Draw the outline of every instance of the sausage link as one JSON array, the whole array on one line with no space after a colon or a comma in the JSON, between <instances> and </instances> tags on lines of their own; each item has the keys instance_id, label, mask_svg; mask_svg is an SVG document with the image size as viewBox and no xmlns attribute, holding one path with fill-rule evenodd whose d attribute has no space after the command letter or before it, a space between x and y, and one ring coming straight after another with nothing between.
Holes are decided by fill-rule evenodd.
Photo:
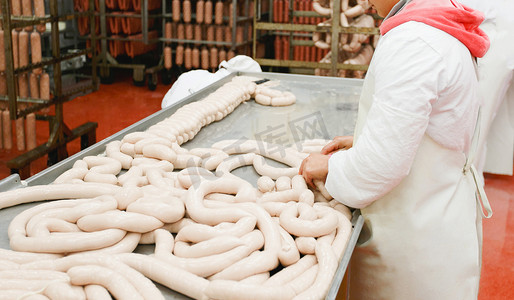
<instances>
[{"instance_id":1,"label":"sausage link","mask_svg":"<svg viewBox=\"0 0 514 300\"><path fill-rule=\"evenodd\" d=\"M40 75L40 99L46 100L50 100L50 78L48 73L44 73Z\"/></svg>"},{"instance_id":2,"label":"sausage link","mask_svg":"<svg viewBox=\"0 0 514 300\"><path fill-rule=\"evenodd\" d=\"M34 113L31 113L26 116L26 147L28 151L32 150L33 149L37 146L36 125L36 117Z\"/></svg>"},{"instance_id":3,"label":"sausage link","mask_svg":"<svg viewBox=\"0 0 514 300\"><path fill-rule=\"evenodd\" d=\"M41 18L45 16L45 5L44 0L34 0L34 15L37 17ZM41 33L46 31L46 25L44 24L38 24L40 25L36 25L36 27L37 31Z\"/></svg>"},{"instance_id":4,"label":"sausage link","mask_svg":"<svg viewBox=\"0 0 514 300\"><path fill-rule=\"evenodd\" d=\"M180 23L179 25L178 23L177 30L177 38L180 40L184 40L185 38L185 29L184 24Z\"/></svg>"},{"instance_id":5,"label":"sausage link","mask_svg":"<svg viewBox=\"0 0 514 300\"><path fill-rule=\"evenodd\" d=\"M25 143L24 124L24 120L23 118L19 118L15 120L16 140L17 151L24 151L25 149Z\"/></svg>"},{"instance_id":6,"label":"sausage link","mask_svg":"<svg viewBox=\"0 0 514 300\"><path fill-rule=\"evenodd\" d=\"M164 65L165 69L170 70L172 66L172 51L171 47L165 47L164 50Z\"/></svg>"},{"instance_id":7,"label":"sausage link","mask_svg":"<svg viewBox=\"0 0 514 300\"><path fill-rule=\"evenodd\" d=\"M3 141L4 149L8 150L12 149L12 131L11 122L8 110L4 110L3 112L2 110L2 121Z\"/></svg>"},{"instance_id":8,"label":"sausage link","mask_svg":"<svg viewBox=\"0 0 514 300\"><path fill-rule=\"evenodd\" d=\"M172 37L172 23L170 22L166 22L165 25L165 38L167 39L171 39Z\"/></svg>"},{"instance_id":9,"label":"sausage link","mask_svg":"<svg viewBox=\"0 0 514 300\"><path fill-rule=\"evenodd\" d=\"M217 26L215 30L215 38L216 36L215 40L217 41L221 41L220 42L224 40L224 31L222 26Z\"/></svg>"},{"instance_id":10,"label":"sausage link","mask_svg":"<svg viewBox=\"0 0 514 300\"><path fill-rule=\"evenodd\" d=\"M37 75L34 73L30 73L29 78L29 83L30 97L34 99L38 99L40 98L39 87L39 80L38 75Z\"/></svg>"},{"instance_id":11,"label":"sausage link","mask_svg":"<svg viewBox=\"0 0 514 300\"><path fill-rule=\"evenodd\" d=\"M185 38L188 40L193 40L193 25L191 24L186 24L185 27Z\"/></svg>"},{"instance_id":12,"label":"sausage link","mask_svg":"<svg viewBox=\"0 0 514 300\"><path fill-rule=\"evenodd\" d=\"M244 27L236 27L236 43L242 43L244 40Z\"/></svg>"},{"instance_id":13,"label":"sausage link","mask_svg":"<svg viewBox=\"0 0 514 300\"><path fill-rule=\"evenodd\" d=\"M205 4L204 0L198 0L196 4L196 22L200 24L204 22L204 4Z\"/></svg>"},{"instance_id":14,"label":"sausage link","mask_svg":"<svg viewBox=\"0 0 514 300\"><path fill-rule=\"evenodd\" d=\"M211 0L207 0L205 3L204 11L205 15L204 16L204 20L205 24L212 24L213 14L213 5Z\"/></svg>"},{"instance_id":15,"label":"sausage link","mask_svg":"<svg viewBox=\"0 0 514 300\"><path fill-rule=\"evenodd\" d=\"M25 31L21 31L18 35L18 44L19 54L18 52L19 58L19 67L24 67L28 65L29 63L29 53L28 49L29 45L29 37L27 32Z\"/></svg>"},{"instance_id":16,"label":"sausage link","mask_svg":"<svg viewBox=\"0 0 514 300\"><path fill-rule=\"evenodd\" d=\"M41 62L42 58L41 43L41 38L40 33L39 33L35 31L31 33L31 38L30 36L31 42L31 54L32 64L36 64ZM36 74L41 74L42 70L41 68L37 68L32 71Z\"/></svg>"},{"instance_id":17,"label":"sausage link","mask_svg":"<svg viewBox=\"0 0 514 300\"><path fill-rule=\"evenodd\" d=\"M190 0L184 0L182 4L183 6L183 16L184 22L188 23L191 22L191 4Z\"/></svg>"},{"instance_id":18,"label":"sausage link","mask_svg":"<svg viewBox=\"0 0 514 300\"><path fill-rule=\"evenodd\" d=\"M21 98L28 98L29 96L29 91L27 74L25 73L18 75L18 96Z\"/></svg>"},{"instance_id":19,"label":"sausage link","mask_svg":"<svg viewBox=\"0 0 514 300\"><path fill-rule=\"evenodd\" d=\"M233 13L233 6L232 1L229 5L229 27L232 27L234 22L234 14L236 14L236 12Z\"/></svg>"},{"instance_id":20,"label":"sausage link","mask_svg":"<svg viewBox=\"0 0 514 300\"><path fill-rule=\"evenodd\" d=\"M192 53L192 67L196 69L200 67L200 52L198 48L193 48Z\"/></svg>"},{"instance_id":21,"label":"sausage link","mask_svg":"<svg viewBox=\"0 0 514 300\"><path fill-rule=\"evenodd\" d=\"M236 55L234 50L229 50L229 52L227 54L227 60L233 59L232 58Z\"/></svg>"},{"instance_id":22,"label":"sausage link","mask_svg":"<svg viewBox=\"0 0 514 300\"><path fill-rule=\"evenodd\" d=\"M220 63L226 60L227 56L227 53L225 49L223 48L221 48L221 51L220 49L218 55L219 63Z\"/></svg>"},{"instance_id":23,"label":"sausage link","mask_svg":"<svg viewBox=\"0 0 514 300\"><path fill-rule=\"evenodd\" d=\"M222 24L223 22L223 14L224 6L222 1L217 1L215 7L215 16L214 23L218 25Z\"/></svg>"},{"instance_id":24,"label":"sausage link","mask_svg":"<svg viewBox=\"0 0 514 300\"><path fill-rule=\"evenodd\" d=\"M12 14L15 16L20 16L22 15L22 11L21 4L20 0L12 0L11 2L11 6Z\"/></svg>"},{"instance_id":25,"label":"sausage link","mask_svg":"<svg viewBox=\"0 0 514 300\"><path fill-rule=\"evenodd\" d=\"M214 26L210 25L207 28L207 41L214 41Z\"/></svg>"},{"instance_id":26,"label":"sausage link","mask_svg":"<svg viewBox=\"0 0 514 300\"><path fill-rule=\"evenodd\" d=\"M22 15L26 17L31 17L32 15L32 1L30 0L22 0L21 2L22 8L21 6L22 11ZM26 25L25 30L29 32L33 30L33 27L31 26L27 26Z\"/></svg>"},{"instance_id":27,"label":"sausage link","mask_svg":"<svg viewBox=\"0 0 514 300\"><path fill-rule=\"evenodd\" d=\"M172 17L173 21L177 22L180 21L181 14L180 5L180 0L173 0L172 3Z\"/></svg>"},{"instance_id":28,"label":"sausage link","mask_svg":"<svg viewBox=\"0 0 514 300\"><path fill-rule=\"evenodd\" d=\"M283 11L284 1L282 0L278 0L277 3L277 22L279 23L283 23L284 18L283 17Z\"/></svg>"},{"instance_id":29,"label":"sausage link","mask_svg":"<svg viewBox=\"0 0 514 300\"><path fill-rule=\"evenodd\" d=\"M181 66L184 64L184 48L182 45L178 45L176 49L175 62L176 65Z\"/></svg>"},{"instance_id":30,"label":"sausage link","mask_svg":"<svg viewBox=\"0 0 514 300\"><path fill-rule=\"evenodd\" d=\"M231 43L232 41L232 28L228 26L226 26L225 29L225 42L227 42Z\"/></svg>"},{"instance_id":31,"label":"sausage link","mask_svg":"<svg viewBox=\"0 0 514 300\"><path fill-rule=\"evenodd\" d=\"M202 29L201 25L197 24L195 24L194 27L194 39L198 41L201 41L202 39Z\"/></svg>"}]
</instances>

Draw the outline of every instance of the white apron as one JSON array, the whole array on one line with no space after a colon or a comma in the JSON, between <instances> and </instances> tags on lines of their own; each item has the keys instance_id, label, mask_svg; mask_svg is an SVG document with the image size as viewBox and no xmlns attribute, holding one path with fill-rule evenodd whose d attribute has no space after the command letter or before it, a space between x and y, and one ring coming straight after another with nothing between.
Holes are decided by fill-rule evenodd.
<instances>
[{"instance_id":1,"label":"white apron","mask_svg":"<svg viewBox=\"0 0 514 300\"><path fill-rule=\"evenodd\" d=\"M476 172L472 163L474 149L470 151L469 159L462 153L442 147L425 134L416 155L409 175L393 190L361 211L366 223L353 254L350 270L350 299L360 300L369 299L392 299L396 300L431 299L444 300L477 299L481 265L482 225L482 208L478 199L482 199L484 207L490 217L491 211L482 187L476 181ZM365 79L359 106L359 113L354 138L357 140L373 100L374 88L374 75L371 67ZM476 129L472 149L476 143Z\"/></svg>"}]
</instances>

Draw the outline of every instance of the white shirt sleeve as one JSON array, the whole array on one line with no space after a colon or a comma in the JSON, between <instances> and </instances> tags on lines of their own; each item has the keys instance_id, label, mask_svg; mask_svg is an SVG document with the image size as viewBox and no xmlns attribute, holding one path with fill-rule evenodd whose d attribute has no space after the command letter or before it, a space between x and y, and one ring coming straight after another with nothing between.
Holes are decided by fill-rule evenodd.
<instances>
[{"instance_id":1,"label":"white shirt sleeve","mask_svg":"<svg viewBox=\"0 0 514 300\"><path fill-rule=\"evenodd\" d=\"M329 160L329 170L326 182L326 188L335 199L350 207L363 208L392 190L409 172L421 140L425 133L428 125L433 103L437 100L439 92L445 88L445 65L441 55L422 39L411 35L410 31L404 32L397 27L384 36L377 49L372 63L375 77L375 91L373 97L373 103L367 117L361 134L355 142L353 148L333 154Z\"/></svg>"}]
</instances>

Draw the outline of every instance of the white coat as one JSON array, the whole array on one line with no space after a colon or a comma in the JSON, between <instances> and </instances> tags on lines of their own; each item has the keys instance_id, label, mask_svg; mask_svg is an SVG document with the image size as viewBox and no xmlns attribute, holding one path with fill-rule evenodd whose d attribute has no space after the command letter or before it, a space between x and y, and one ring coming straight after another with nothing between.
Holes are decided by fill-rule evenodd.
<instances>
[{"instance_id":1,"label":"white coat","mask_svg":"<svg viewBox=\"0 0 514 300\"><path fill-rule=\"evenodd\" d=\"M419 22L408 22L394 28L381 38L366 76L359 107L359 114L352 148L332 155L329 161L329 171L326 183L327 190L337 200L351 207L360 208L365 220L365 226L352 258L350 280L350 299L473 299L477 297L480 272L481 250L481 218L475 197L477 187L474 168L468 158L479 106L476 75L472 58L467 48L455 38L437 29Z\"/></svg>"}]
</instances>

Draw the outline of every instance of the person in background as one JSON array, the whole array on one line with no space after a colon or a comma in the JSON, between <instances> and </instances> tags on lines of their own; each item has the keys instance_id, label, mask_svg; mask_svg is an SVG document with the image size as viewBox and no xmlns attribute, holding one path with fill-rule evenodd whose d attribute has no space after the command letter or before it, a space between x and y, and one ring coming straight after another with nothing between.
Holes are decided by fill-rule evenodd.
<instances>
[{"instance_id":1,"label":"person in background","mask_svg":"<svg viewBox=\"0 0 514 300\"><path fill-rule=\"evenodd\" d=\"M380 28L381 36L365 78L359 104L358 119L353 137L337 137L325 147L320 154L312 154L302 162L300 173L311 186L315 180L324 181L328 192L338 201L350 207L361 209L365 224L353 254L350 269L350 299L453 299L477 299L481 266L482 220L482 204L490 217L491 211L481 185L477 183L477 172L472 164L477 139L474 135L480 103L474 59L484 56L489 46L488 36L478 27L484 19L482 14L451 0L369 0L380 16L385 18Z\"/></svg>"}]
</instances>

